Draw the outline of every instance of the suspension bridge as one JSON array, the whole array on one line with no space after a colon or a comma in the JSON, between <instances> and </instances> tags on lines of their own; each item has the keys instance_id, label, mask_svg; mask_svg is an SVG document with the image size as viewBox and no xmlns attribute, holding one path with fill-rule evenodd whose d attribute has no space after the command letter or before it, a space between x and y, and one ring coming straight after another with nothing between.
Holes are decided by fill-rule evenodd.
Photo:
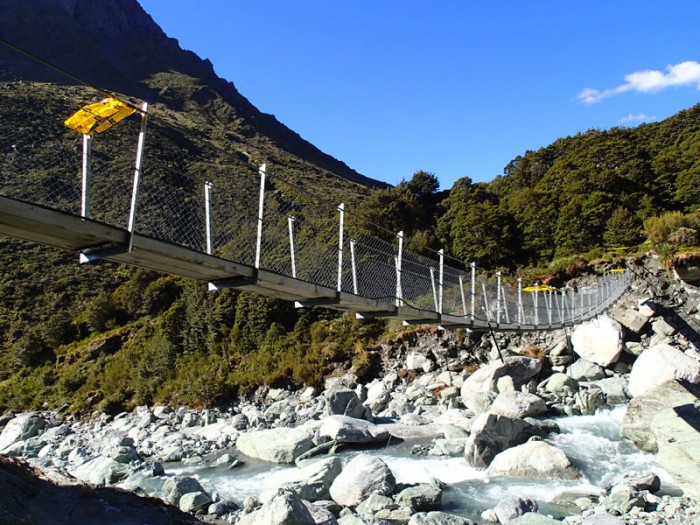
<instances>
[{"instance_id":1,"label":"suspension bridge","mask_svg":"<svg viewBox=\"0 0 700 525\"><path fill-rule=\"evenodd\" d=\"M47 101L47 86L8 81L4 91L22 92L31 109L12 115L12 124L0 130L0 234L78 253L81 264L103 259L205 281L212 291L234 288L294 302L301 307L319 306L353 312L362 318L393 317L410 324L430 324L475 330L526 331L554 329L581 323L606 311L625 291L629 277L627 271L611 272L599 276L584 287L555 289L502 279L500 273L491 274L447 256L441 249L428 258L405 249L403 232L388 232L377 225L363 225L342 203L334 204L277 176L263 164L257 171L257 178L239 177L226 166L207 157L207 151L172 152L173 126L150 116L145 103L135 115L104 134L80 134L66 127L61 120L47 122L45 114L70 114L81 106L82 90L64 91ZM198 169L206 173L206 177L192 176ZM0 101L7 112L11 101Z\"/></svg>"}]
</instances>

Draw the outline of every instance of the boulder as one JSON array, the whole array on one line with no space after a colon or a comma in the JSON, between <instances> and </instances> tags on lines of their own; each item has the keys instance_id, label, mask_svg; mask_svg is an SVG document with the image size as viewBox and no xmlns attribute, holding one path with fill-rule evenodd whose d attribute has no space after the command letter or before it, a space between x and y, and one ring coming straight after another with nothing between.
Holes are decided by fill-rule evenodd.
<instances>
[{"instance_id":1,"label":"boulder","mask_svg":"<svg viewBox=\"0 0 700 525\"><path fill-rule=\"evenodd\" d=\"M470 465L479 468L484 468L489 465L496 455L507 449L525 442L531 437L539 434L538 429L533 425L521 419L517 419L487 413L478 416L473 422L470 435L465 446L465 458Z\"/></svg>"},{"instance_id":2,"label":"boulder","mask_svg":"<svg viewBox=\"0 0 700 525\"><path fill-rule=\"evenodd\" d=\"M529 441L529 442L504 450L495 457L488 468L489 475L546 479L575 479L579 477L579 473L573 466L563 451L545 441Z\"/></svg>"},{"instance_id":3,"label":"boulder","mask_svg":"<svg viewBox=\"0 0 700 525\"><path fill-rule=\"evenodd\" d=\"M475 416L483 413L488 412L497 396L496 392L488 391L470 391L461 393L462 402Z\"/></svg>"},{"instance_id":4,"label":"boulder","mask_svg":"<svg viewBox=\"0 0 700 525\"><path fill-rule=\"evenodd\" d=\"M629 378L629 392L634 397L641 395L656 386L673 379L680 379L696 384L700 382L700 362L685 354L676 348L666 344L661 344L647 349L638 357L633 366Z\"/></svg>"},{"instance_id":5,"label":"boulder","mask_svg":"<svg viewBox=\"0 0 700 525\"><path fill-rule=\"evenodd\" d=\"M621 324L609 317L604 315L576 327L571 337L574 352L581 357L606 368L616 362L623 350L623 334Z\"/></svg>"},{"instance_id":6,"label":"boulder","mask_svg":"<svg viewBox=\"0 0 700 525\"><path fill-rule=\"evenodd\" d=\"M178 506L182 495L194 493L206 493L196 478L175 476L166 480L161 489L161 498L168 503Z\"/></svg>"},{"instance_id":7,"label":"boulder","mask_svg":"<svg viewBox=\"0 0 700 525\"><path fill-rule=\"evenodd\" d=\"M435 484L429 483L425 483L409 487L398 493L394 498L399 505L410 508L413 512L439 510L442 504L442 489Z\"/></svg>"},{"instance_id":8,"label":"boulder","mask_svg":"<svg viewBox=\"0 0 700 525\"><path fill-rule=\"evenodd\" d=\"M345 387L334 387L326 392L326 410L328 415L343 415L360 419L371 419L371 410L363 405L359 397L355 391Z\"/></svg>"},{"instance_id":9,"label":"boulder","mask_svg":"<svg viewBox=\"0 0 700 525\"><path fill-rule=\"evenodd\" d=\"M202 510L209 507L212 502L211 498L207 493L200 491L183 494L181 497L178 504L179 508L184 512L193 513L199 510Z\"/></svg>"},{"instance_id":10,"label":"boulder","mask_svg":"<svg viewBox=\"0 0 700 525\"><path fill-rule=\"evenodd\" d=\"M280 490L278 494L259 509L249 514L242 516L238 523L240 525L313 525L315 521L309 510L304 504L297 494L292 491Z\"/></svg>"},{"instance_id":11,"label":"boulder","mask_svg":"<svg viewBox=\"0 0 700 525\"><path fill-rule=\"evenodd\" d=\"M567 374L579 382L584 381L593 381L601 379L605 377L604 369L598 365L585 359L579 359L570 365L567 371Z\"/></svg>"},{"instance_id":12,"label":"boulder","mask_svg":"<svg viewBox=\"0 0 700 525\"><path fill-rule=\"evenodd\" d=\"M248 432L239 436L236 442L236 446L240 452L248 456L276 463L293 463L297 457L313 448L313 429L306 427L299 427L293 428L279 427L268 429Z\"/></svg>"},{"instance_id":13,"label":"boulder","mask_svg":"<svg viewBox=\"0 0 700 525\"><path fill-rule=\"evenodd\" d=\"M303 499L308 501L329 500L330 496L329 490L332 483L341 471L342 467L340 459L336 456L332 456L309 463L300 468L292 471L289 476L280 481L276 486L264 492L260 495L261 502L267 502L277 495L279 489L283 489L292 490Z\"/></svg>"},{"instance_id":14,"label":"boulder","mask_svg":"<svg viewBox=\"0 0 700 525\"><path fill-rule=\"evenodd\" d=\"M395 477L385 462L379 458L365 454L360 454L351 460L343 469L333 482L330 488L330 494L332 499L339 504L348 507L354 507L374 492L384 495L390 495L394 490L396 483Z\"/></svg>"},{"instance_id":15,"label":"boulder","mask_svg":"<svg viewBox=\"0 0 700 525\"><path fill-rule=\"evenodd\" d=\"M628 390L628 381L623 377L617 376L597 380L595 383L602 391L608 405L615 405L626 404L632 397Z\"/></svg>"},{"instance_id":16,"label":"boulder","mask_svg":"<svg viewBox=\"0 0 700 525\"><path fill-rule=\"evenodd\" d=\"M359 504L356 509L356 512L361 515L373 515L382 510L393 510L398 508L398 504L390 497L382 495L377 493L373 493L366 499Z\"/></svg>"},{"instance_id":17,"label":"boulder","mask_svg":"<svg viewBox=\"0 0 700 525\"><path fill-rule=\"evenodd\" d=\"M606 512L592 514L586 517L581 521L581 525L624 525L624 521L621 519L610 514Z\"/></svg>"},{"instance_id":18,"label":"boulder","mask_svg":"<svg viewBox=\"0 0 700 525\"><path fill-rule=\"evenodd\" d=\"M527 512L520 516L515 518L508 522L508 525L561 525L562 522L544 515L533 512Z\"/></svg>"},{"instance_id":19,"label":"boulder","mask_svg":"<svg viewBox=\"0 0 700 525\"><path fill-rule=\"evenodd\" d=\"M431 371L434 367L434 363L423 353L414 350L409 352L406 359L406 368L409 370L420 370L426 373Z\"/></svg>"},{"instance_id":20,"label":"boulder","mask_svg":"<svg viewBox=\"0 0 700 525\"><path fill-rule=\"evenodd\" d=\"M518 418L533 417L541 415L547 412L547 407L544 400L537 395L518 391L508 391L499 393L489 410L490 413L513 418Z\"/></svg>"},{"instance_id":21,"label":"boulder","mask_svg":"<svg viewBox=\"0 0 700 525\"><path fill-rule=\"evenodd\" d=\"M613 319L632 332L637 333L641 333L645 326L649 318L649 317L642 314L638 311L621 306L617 306L612 308L609 314Z\"/></svg>"},{"instance_id":22,"label":"boulder","mask_svg":"<svg viewBox=\"0 0 700 525\"><path fill-rule=\"evenodd\" d=\"M110 458L100 456L90 460L77 467L70 472L74 477L82 481L96 485L104 486L113 484L123 480L130 474L130 469L125 465L117 462Z\"/></svg>"},{"instance_id":23,"label":"boulder","mask_svg":"<svg viewBox=\"0 0 700 525\"><path fill-rule=\"evenodd\" d=\"M663 318L659 317L652 322L652 331L656 334L665 337L669 337L673 335L678 331L672 326Z\"/></svg>"},{"instance_id":24,"label":"boulder","mask_svg":"<svg viewBox=\"0 0 700 525\"><path fill-rule=\"evenodd\" d=\"M667 409L695 403L700 397L700 387L690 384L677 381L669 381L648 390L645 394L633 398L628 405L620 427L620 437L631 441L641 449L647 452L656 453L658 450L656 438L652 430L652 419L661 412Z\"/></svg>"},{"instance_id":25,"label":"boulder","mask_svg":"<svg viewBox=\"0 0 700 525\"><path fill-rule=\"evenodd\" d=\"M26 440L39 434L46 426L46 422L43 418L31 413L24 413L16 416L7 423L0 434L0 453L9 448L17 442Z\"/></svg>"},{"instance_id":26,"label":"boulder","mask_svg":"<svg viewBox=\"0 0 700 525\"><path fill-rule=\"evenodd\" d=\"M374 413L381 411L391 399L391 390L388 384L383 381L378 381L371 385L367 390L367 397L363 404L370 408Z\"/></svg>"},{"instance_id":27,"label":"boulder","mask_svg":"<svg viewBox=\"0 0 700 525\"><path fill-rule=\"evenodd\" d=\"M407 525L474 525L474 522L465 518L439 511L435 511L431 512L421 512L412 515Z\"/></svg>"},{"instance_id":28,"label":"boulder","mask_svg":"<svg viewBox=\"0 0 700 525\"><path fill-rule=\"evenodd\" d=\"M542 361L522 356L511 356L505 358L503 364L499 361L494 362L477 370L465 380L461 388L461 395L463 399L468 399L473 392L484 392L497 391L498 380L503 377L508 376L512 379L513 387L518 390L532 378L538 374L542 366Z\"/></svg>"},{"instance_id":29,"label":"boulder","mask_svg":"<svg viewBox=\"0 0 700 525\"><path fill-rule=\"evenodd\" d=\"M376 425L365 420L340 415L328 416L322 421L318 431L320 436L341 443L353 443L357 444L378 443L386 443L390 436L389 432Z\"/></svg>"},{"instance_id":30,"label":"boulder","mask_svg":"<svg viewBox=\"0 0 700 525\"><path fill-rule=\"evenodd\" d=\"M510 497L500 501L493 509L500 523L505 524L518 517L526 513L536 512L538 508L537 503L533 500L526 498L525 499L518 497Z\"/></svg>"},{"instance_id":31,"label":"boulder","mask_svg":"<svg viewBox=\"0 0 700 525\"><path fill-rule=\"evenodd\" d=\"M658 447L657 460L673 477L676 484L683 490L685 495L700 500L700 402L696 401L692 403L688 403L663 410L653 417L650 425Z\"/></svg>"},{"instance_id":32,"label":"boulder","mask_svg":"<svg viewBox=\"0 0 700 525\"><path fill-rule=\"evenodd\" d=\"M562 396L569 396L575 394L578 390L578 382L568 375L561 373L555 373L546 380L543 384L544 389L549 392Z\"/></svg>"}]
</instances>

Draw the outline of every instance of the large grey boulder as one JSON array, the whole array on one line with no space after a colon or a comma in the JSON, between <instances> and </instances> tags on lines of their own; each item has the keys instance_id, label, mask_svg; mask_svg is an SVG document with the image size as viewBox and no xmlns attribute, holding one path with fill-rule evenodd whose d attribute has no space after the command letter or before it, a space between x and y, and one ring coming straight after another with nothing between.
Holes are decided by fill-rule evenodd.
<instances>
[{"instance_id":1,"label":"large grey boulder","mask_svg":"<svg viewBox=\"0 0 700 525\"><path fill-rule=\"evenodd\" d=\"M579 382L584 381L593 381L601 379L605 377L604 369L600 366L586 359L579 359L573 363L568 367L567 374Z\"/></svg>"},{"instance_id":2,"label":"large grey boulder","mask_svg":"<svg viewBox=\"0 0 700 525\"><path fill-rule=\"evenodd\" d=\"M547 391L562 396L569 396L575 394L578 390L579 386L577 381L568 375L561 373L554 373L540 385Z\"/></svg>"},{"instance_id":3,"label":"large grey boulder","mask_svg":"<svg viewBox=\"0 0 700 525\"><path fill-rule=\"evenodd\" d=\"M365 420L340 415L328 416L322 421L318 431L320 436L341 443L354 443L358 444L377 443L384 443L391 437L388 431L376 425Z\"/></svg>"},{"instance_id":4,"label":"large grey boulder","mask_svg":"<svg viewBox=\"0 0 700 525\"><path fill-rule=\"evenodd\" d=\"M579 477L579 473L573 466L564 452L558 448L544 441L531 441L503 451L494 458L488 469L489 475L545 479L575 479Z\"/></svg>"},{"instance_id":5,"label":"large grey boulder","mask_svg":"<svg viewBox=\"0 0 700 525\"><path fill-rule=\"evenodd\" d=\"M442 501L442 489L434 483L424 483L418 485L406 488L397 494L393 499L401 506L410 508L415 512L437 510L441 509Z\"/></svg>"},{"instance_id":6,"label":"large grey boulder","mask_svg":"<svg viewBox=\"0 0 700 525\"><path fill-rule=\"evenodd\" d=\"M104 486L113 484L123 480L129 475L131 471L128 466L117 462L110 458L100 456L92 459L70 471L71 475L80 480L91 484Z\"/></svg>"},{"instance_id":7,"label":"large grey boulder","mask_svg":"<svg viewBox=\"0 0 700 525\"><path fill-rule=\"evenodd\" d=\"M314 447L313 440L314 430L310 427L302 427L290 428L282 427L248 432L240 435L236 442L236 446L240 452L248 456L276 463L293 463L296 458Z\"/></svg>"},{"instance_id":8,"label":"large grey boulder","mask_svg":"<svg viewBox=\"0 0 700 525\"><path fill-rule=\"evenodd\" d=\"M658 450L657 441L652 428L652 421L655 416L666 409L694 404L700 397L700 387L690 384L677 381L669 381L651 389L644 394L633 398L628 405L620 427L620 437L631 441L641 449L655 454Z\"/></svg>"},{"instance_id":9,"label":"large grey boulder","mask_svg":"<svg viewBox=\"0 0 700 525\"><path fill-rule=\"evenodd\" d=\"M0 434L0 454L19 441L24 441L38 435L40 431L46 427L46 422L43 418L31 413L24 413L16 416L7 423Z\"/></svg>"},{"instance_id":10,"label":"large grey boulder","mask_svg":"<svg viewBox=\"0 0 700 525\"><path fill-rule=\"evenodd\" d=\"M520 516L515 518L509 521L508 525L561 525L562 522L541 514L534 512L528 512Z\"/></svg>"},{"instance_id":11,"label":"large grey boulder","mask_svg":"<svg viewBox=\"0 0 700 525\"><path fill-rule=\"evenodd\" d=\"M604 315L576 327L571 337L574 352L581 357L606 368L616 362L623 350L623 334L621 324L609 317Z\"/></svg>"},{"instance_id":12,"label":"large grey boulder","mask_svg":"<svg viewBox=\"0 0 700 525\"><path fill-rule=\"evenodd\" d=\"M298 469L293 470L291 474L282 480L275 486L260 495L260 501L267 502L277 495L279 489L285 489L292 490L305 500L310 501L326 500L330 499L330 495L329 490L332 483L342 470L342 465L340 459L336 456L331 456L317 461L311 462Z\"/></svg>"},{"instance_id":13,"label":"large grey boulder","mask_svg":"<svg viewBox=\"0 0 700 525\"><path fill-rule=\"evenodd\" d=\"M509 391L499 393L488 411L493 414L514 418L536 417L547 412L547 407L545 401L537 395L518 391Z\"/></svg>"},{"instance_id":14,"label":"large grey boulder","mask_svg":"<svg viewBox=\"0 0 700 525\"><path fill-rule=\"evenodd\" d=\"M326 391L326 411L328 415L343 415L360 419L372 419L371 410L363 405L359 397L355 391L345 387L334 387Z\"/></svg>"},{"instance_id":15,"label":"large grey boulder","mask_svg":"<svg viewBox=\"0 0 700 525\"><path fill-rule=\"evenodd\" d=\"M652 388L670 380L676 379L685 380L691 383L700 383L700 362L685 354L676 348L666 344L660 344L646 350L637 358L630 373L628 387L630 394L634 397L644 394Z\"/></svg>"},{"instance_id":16,"label":"large grey boulder","mask_svg":"<svg viewBox=\"0 0 700 525\"><path fill-rule=\"evenodd\" d=\"M626 404L632 397L628 389L628 380L621 376L615 376L596 381L594 384L600 388L604 395L608 405L615 405Z\"/></svg>"},{"instance_id":17,"label":"large grey boulder","mask_svg":"<svg viewBox=\"0 0 700 525\"><path fill-rule=\"evenodd\" d=\"M240 525L313 525L316 523L312 515L303 502L295 492L291 491L280 490L278 494L259 509L250 514L242 516L238 523Z\"/></svg>"},{"instance_id":18,"label":"large grey boulder","mask_svg":"<svg viewBox=\"0 0 700 525\"><path fill-rule=\"evenodd\" d=\"M185 476L186 477L175 476L166 480L161 490L161 498L168 503L178 506L181 498L184 494L206 493L199 481L194 478Z\"/></svg>"},{"instance_id":19,"label":"large grey boulder","mask_svg":"<svg viewBox=\"0 0 700 525\"><path fill-rule=\"evenodd\" d=\"M431 512L421 512L412 515L407 525L474 525L474 522L468 519L458 516L439 511L433 511Z\"/></svg>"},{"instance_id":20,"label":"large grey boulder","mask_svg":"<svg viewBox=\"0 0 700 525\"><path fill-rule=\"evenodd\" d=\"M461 395L463 399L468 399L475 392L497 392L498 380L504 377L509 377L512 381L512 385L514 389L518 390L540 372L542 365L542 361L522 356L511 356L505 358L503 364L499 361L494 362L477 370L465 380L461 388Z\"/></svg>"},{"instance_id":21,"label":"large grey boulder","mask_svg":"<svg viewBox=\"0 0 700 525\"><path fill-rule=\"evenodd\" d=\"M522 419L516 419L487 413L476 417L472 424L471 433L465 446L465 458L470 465L479 468L486 468L498 454L507 449L525 442L531 437L539 434L538 428Z\"/></svg>"},{"instance_id":22,"label":"large grey boulder","mask_svg":"<svg viewBox=\"0 0 700 525\"><path fill-rule=\"evenodd\" d=\"M611 310L609 315L627 329L635 333L641 333L645 326L649 318L649 316L644 315L638 311L622 306L616 306Z\"/></svg>"},{"instance_id":23,"label":"large grey boulder","mask_svg":"<svg viewBox=\"0 0 700 525\"><path fill-rule=\"evenodd\" d=\"M524 499L516 496L503 499L495 506L493 510L498 519L499 523L504 524L508 523L512 520L527 513L536 512L538 508L537 503L533 500L526 498Z\"/></svg>"},{"instance_id":24,"label":"large grey boulder","mask_svg":"<svg viewBox=\"0 0 700 525\"><path fill-rule=\"evenodd\" d=\"M194 512L208 508L212 501L211 497L206 493L202 491L195 492L192 492L182 495L178 503L179 508L184 512Z\"/></svg>"},{"instance_id":25,"label":"large grey boulder","mask_svg":"<svg viewBox=\"0 0 700 525\"><path fill-rule=\"evenodd\" d=\"M395 477L385 462L379 458L365 454L361 454L352 459L343 469L333 482L330 488L331 498L338 504L349 507L354 507L374 492L384 495L391 495L396 485Z\"/></svg>"}]
</instances>

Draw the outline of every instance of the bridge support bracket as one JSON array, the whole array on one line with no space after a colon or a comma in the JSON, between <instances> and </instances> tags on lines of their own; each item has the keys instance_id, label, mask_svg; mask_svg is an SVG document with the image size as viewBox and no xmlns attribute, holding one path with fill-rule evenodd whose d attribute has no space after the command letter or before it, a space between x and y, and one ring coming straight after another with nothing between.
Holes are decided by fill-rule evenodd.
<instances>
[{"instance_id":1,"label":"bridge support bracket","mask_svg":"<svg viewBox=\"0 0 700 525\"><path fill-rule=\"evenodd\" d=\"M368 312L364 312L356 313L356 319L372 319L390 317L396 317L398 314L398 309L393 309L395 310L384 311Z\"/></svg>"},{"instance_id":2,"label":"bridge support bracket","mask_svg":"<svg viewBox=\"0 0 700 525\"><path fill-rule=\"evenodd\" d=\"M85 248L80 250L79 261L82 264L96 261L120 254L125 253L129 251L129 246L121 244L108 243L98 246Z\"/></svg>"},{"instance_id":3,"label":"bridge support bracket","mask_svg":"<svg viewBox=\"0 0 700 525\"><path fill-rule=\"evenodd\" d=\"M296 301L294 302L295 308L307 308L311 307L331 305L338 304L340 301L340 294L336 293L335 297L326 297L310 299L306 300Z\"/></svg>"},{"instance_id":4,"label":"bridge support bracket","mask_svg":"<svg viewBox=\"0 0 700 525\"><path fill-rule=\"evenodd\" d=\"M257 276L247 277L242 276L238 277L235 277L213 281L208 282L208 287L209 291L217 291L232 288L237 288L256 284L257 280Z\"/></svg>"}]
</instances>

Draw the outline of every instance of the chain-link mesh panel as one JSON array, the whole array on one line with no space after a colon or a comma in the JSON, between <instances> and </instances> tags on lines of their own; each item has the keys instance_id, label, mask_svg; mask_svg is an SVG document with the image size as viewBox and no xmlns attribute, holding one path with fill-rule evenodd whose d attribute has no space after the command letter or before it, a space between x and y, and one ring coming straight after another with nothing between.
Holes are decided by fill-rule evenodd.
<instances>
[{"instance_id":1,"label":"chain-link mesh panel","mask_svg":"<svg viewBox=\"0 0 700 525\"><path fill-rule=\"evenodd\" d=\"M396 267L397 247L386 241L367 234L360 234L354 240L354 263L357 280L357 294L364 297L377 300L390 301L396 299L396 286L397 272Z\"/></svg>"},{"instance_id":2,"label":"chain-link mesh panel","mask_svg":"<svg viewBox=\"0 0 700 525\"><path fill-rule=\"evenodd\" d=\"M439 282L439 262L435 261L407 250L404 250L401 258L400 287L401 300L408 305L418 309L439 312L439 300L438 296Z\"/></svg>"}]
</instances>

